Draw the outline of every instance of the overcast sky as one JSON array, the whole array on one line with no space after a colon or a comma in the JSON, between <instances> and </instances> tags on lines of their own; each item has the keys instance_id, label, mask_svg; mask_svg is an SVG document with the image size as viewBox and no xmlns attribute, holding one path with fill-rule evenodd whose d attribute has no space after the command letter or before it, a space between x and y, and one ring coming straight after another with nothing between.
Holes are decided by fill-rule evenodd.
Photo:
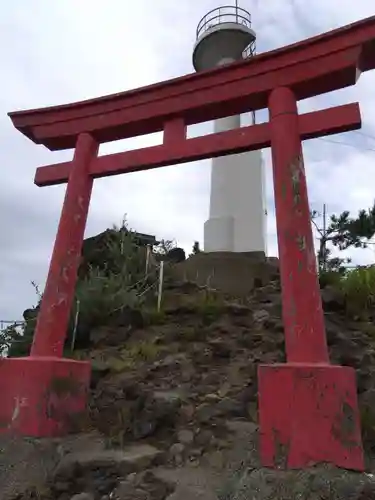
<instances>
[{"instance_id":1,"label":"overcast sky","mask_svg":"<svg viewBox=\"0 0 375 500\"><path fill-rule=\"evenodd\" d=\"M30 142L12 127L6 112L71 102L127 90L192 72L191 56L197 22L209 9L232 2L211 0L138 0L134 2L121 0L28 0L2 3L0 19L0 59L1 63L0 126L1 189L0 204L0 320L21 320L23 310L36 303L36 296L30 282L35 280L43 289L61 208L65 186L38 188L32 183L36 167L70 159L73 152L51 152ZM195 240L203 241L203 224L208 216L210 164L207 161L97 180L94 189L86 235L93 235L122 220L126 212L131 228L153 234L160 238L174 239L188 251ZM370 207L375 196L375 73L362 75L356 87L300 103L300 110L305 111L359 100L361 105L364 134L352 133L331 137L331 141L343 141L353 146L338 145L322 140L306 141L304 148L311 206L319 211L326 202L329 213ZM264 52L372 15L374 11L373 0L313 0L272 0L262 1L242 0L239 5L253 12L253 25L258 34L257 52ZM267 170L269 255L276 255L275 227L269 151L265 151ZM159 135L102 146L100 152L105 153L160 143ZM353 254L357 263L374 261L374 251ZM203 124L188 132L195 135L209 132L212 126Z\"/></svg>"}]
</instances>

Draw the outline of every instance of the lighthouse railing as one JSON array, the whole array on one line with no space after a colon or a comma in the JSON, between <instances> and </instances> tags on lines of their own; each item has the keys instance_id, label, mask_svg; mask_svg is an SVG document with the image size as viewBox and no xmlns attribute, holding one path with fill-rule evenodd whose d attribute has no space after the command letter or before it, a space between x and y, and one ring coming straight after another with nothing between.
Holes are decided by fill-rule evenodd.
<instances>
[{"instance_id":1,"label":"lighthouse railing","mask_svg":"<svg viewBox=\"0 0 375 500\"><path fill-rule=\"evenodd\" d=\"M240 7L231 5L233 6L224 6L216 8L210 11L202 18L198 24L196 32L196 37L199 38L204 32L208 30L214 26L224 23L234 23L243 25L251 29L251 14L246 10Z\"/></svg>"}]
</instances>

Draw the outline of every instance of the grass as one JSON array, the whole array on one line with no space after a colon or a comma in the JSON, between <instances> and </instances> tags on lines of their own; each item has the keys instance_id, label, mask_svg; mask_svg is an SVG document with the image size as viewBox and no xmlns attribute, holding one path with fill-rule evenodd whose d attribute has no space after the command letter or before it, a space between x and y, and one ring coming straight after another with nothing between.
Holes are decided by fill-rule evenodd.
<instances>
[{"instance_id":1,"label":"grass","mask_svg":"<svg viewBox=\"0 0 375 500\"><path fill-rule=\"evenodd\" d=\"M156 360L160 353L161 347L152 341L142 341L138 343L123 351L126 357L133 359L135 361L139 361L150 362Z\"/></svg>"},{"instance_id":2,"label":"grass","mask_svg":"<svg viewBox=\"0 0 375 500\"><path fill-rule=\"evenodd\" d=\"M163 310L158 311L157 309L148 309L143 312L143 315L146 325L150 326L153 325L160 325L165 324L167 320L167 316Z\"/></svg>"},{"instance_id":3,"label":"grass","mask_svg":"<svg viewBox=\"0 0 375 500\"><path fill-rule=\"evenodd\" d=\"M374 313L375 303L375 266L371 266L367 267L362 267L351 270L344 275L340 281L339 286L345 298L347 313L352 316L355 316L361 319L368 319L370 315Z\"/></svg>"},{"instance_id":4,"label":"grass","mask_svg":"<svg viewBox=\"0 0 375 500\"><path fill-rule=\"evenodd\" d=\"M358 329L362 332L368 335L371 339L371 340L375 340L375 324L371 322L366 321L362 321L362 322L357 323Z\"/></svg>"},{"instance_id":5,"label":"grass","mask_svg":"<svg viewBox=\"0 0 375 500\"><path fill-rule=\"evenodd\" d=\"M342 279L343 275L341 272L335 271L320 271L319 276L319 280L321 288L323 288L326 286L339 286Z\"/></svg>"},{"instance_id":6,"label":"grass","mask_svg":"<svg viewBox=\"0 0 375 500\"><path fill-rule=\"evenodd\" d=\"M207 326L211 324L217 320L223 314L225 310L222 298L220 298L213 292L209 290L205 290L204 293L199 296L196 304L197 308L197 312L200 316L203 324Z\"/></svg>"},{"instance_id":7,"label":"grass","mask_svg":"<svg viewBox=\"0 0 375 500\"><path fill-rule=\"evenodd\" d=\"M326 272L322 272L319 277L321 287L329 286L338 291L344 297L345 309L348 316L356 320L367 321L375 316L375 266L364 266L342 272L332 271Z\"/></svg>"},{"instance_id":8,"label":"grass","mask_svg":"<svg viewBox=\"0 0 375 500\"><path fill-rule=\"evenodd\" d=\"M360 421L363 441L366 447L375 448L375 414L373 410L367 406L360 408Z\"/></svg>"},{"instance_id":9,"label":"grass","mask_svg":"<svg viewBox=\"0 0 375 500\"><path fill-rule=\"evenodd\" d=\"M98 370L100 371L108 369L111 373L116 374L131 370L140 362L153 362L158 358L163 348L157 343L157 338L149 341L140 341L131 345L125 346L119 351L114 354L97 351L98 356L96 356L92 353L91 363L92 363L93 370Z\"/></svg>"}]
</instances>

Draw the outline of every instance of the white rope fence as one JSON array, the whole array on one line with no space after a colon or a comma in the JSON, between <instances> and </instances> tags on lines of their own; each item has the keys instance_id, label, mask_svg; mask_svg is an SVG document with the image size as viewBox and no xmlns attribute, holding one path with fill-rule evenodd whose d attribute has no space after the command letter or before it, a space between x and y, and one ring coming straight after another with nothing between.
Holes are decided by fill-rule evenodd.
<instances>
[{"instance_id":1,"label":"white rope fence","mask_svg":"<svg viewBox=\"0 0 375 500\"><path fill-rule=\"evenodd\" d=\"M158 287L157 302L157 311L160 312L161 307L163 290L164 272L164 261L162 261L160 262L159 271Z\"/></svg>"},{"instance_id":2,"label":"white rope fence","mask_svg":"<svg viewBox=\"0 0 375 500\"><path fill-rule=\"evenodd\" d=\"M141 298L157 286L156 300L157 304L157 310L159 313L161 309L165 275L164 270L164 266L165 262L161 259L160 263L156 265L157 279L139 293L137 293L137 297ZM155 275L155 270L149 270L152 254L152 249L150 245L147 248L145 266L145 276L129 287L129 291L135 289L147 281L150 277ZM78 299L76 302L76 307L73 331L71 345L71 351L74 351L76 341L78 324L79 324L80 303ZM111 312L116 312L122 309L120 307ZM120 289L117 293L121 293Z\"/></svg>"},{"instance_id":3,"label":"white rope fence","mask_svg":"<svg viewBox=\"0 0 375 500\"><path fill-rule=\"evenodd\" d=\"M24 325L25 321L23 320L4 320L0 320L0 331L5 329L10 326L19 327Z\"/></svg>"},{"instance_id":4,"label":"white rope fence","mask_svg":"<svg viewBox=\"0 0 375 500\"><path fill-rule=\"evenodd\" d=\"M77 300L76 303L76 311L75 315L73 332L72 336L71 347L71 351L74 351L77 333L78 321L79 317L80 305L80 300Z\"/></svg>"},{"instance_id":5,"label":"white rope fence","mask_svg":"<svg viewBox=\"0 0 375 500\"><path fill-rule=\"evenodd\" d=\"M129 287L129 291L135 289L146 282L151 276L155 276L157 273L157 277L152 283L139 293L137 293L137 297L140 298L152 290L152 288L156 288L156 307L158 312L160 312L162 303L165 273L164 270L165 263L163 259L156 265L156 269L150 270L150 266L152 257L152 247L148 245L147 249L145 263L145 275L140 280ZM71 343L70 347L71 351L74 351L77 335L77 331L79 322L80 310L80 300L77 298L75 305L75 311L73 329ZM0 320L0 332L9 327L19 328L21 329L26 325L27 321L22 321ZM16 342L22 342L24 339L13 340ZM112 311L115 312L122 308ZM121 293L121 290L116 293ZM37 318L32 318L36 321Z\"/></svg>"}]
</instances>

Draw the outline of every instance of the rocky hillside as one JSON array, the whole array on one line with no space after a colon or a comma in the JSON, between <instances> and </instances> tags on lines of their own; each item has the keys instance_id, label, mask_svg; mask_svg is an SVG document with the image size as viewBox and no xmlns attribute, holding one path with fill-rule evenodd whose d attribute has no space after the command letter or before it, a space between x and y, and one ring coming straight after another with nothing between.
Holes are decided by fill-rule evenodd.
<instances>
[{"instance_id":1,"label":"rocky hillside","mask_svg":"<svg viewBox=\"0 0 375 500\"><path fill-rule=\"evenodd\" d=\"M1 500L113 500L177 500L293 499L375 499L375 483L369 474L352 473L324 465L304 472L263 470L259 465L257 450L257 363L285 362L280 287L278 280L274 279L239 299L189 281L170 281L165 292L162 311L146 310L133 316L122 325L102 326L91 330L91 348L75 352L75 357L92 360L93 375L89 409L86 418L76 423L78 436L46 442L29 441L25 442L5 441L0 469ZM375 448L375 327L372 322L349 319L345 314L341 299L329 287L322 290L331 362L352 366L357 370L363 434L368 460L368 470L372 471ZM28 469L23 464L34 462L33 480L26 480ZM35 457L45 457L40 467Z\"/></svg>"}]
</instances>

